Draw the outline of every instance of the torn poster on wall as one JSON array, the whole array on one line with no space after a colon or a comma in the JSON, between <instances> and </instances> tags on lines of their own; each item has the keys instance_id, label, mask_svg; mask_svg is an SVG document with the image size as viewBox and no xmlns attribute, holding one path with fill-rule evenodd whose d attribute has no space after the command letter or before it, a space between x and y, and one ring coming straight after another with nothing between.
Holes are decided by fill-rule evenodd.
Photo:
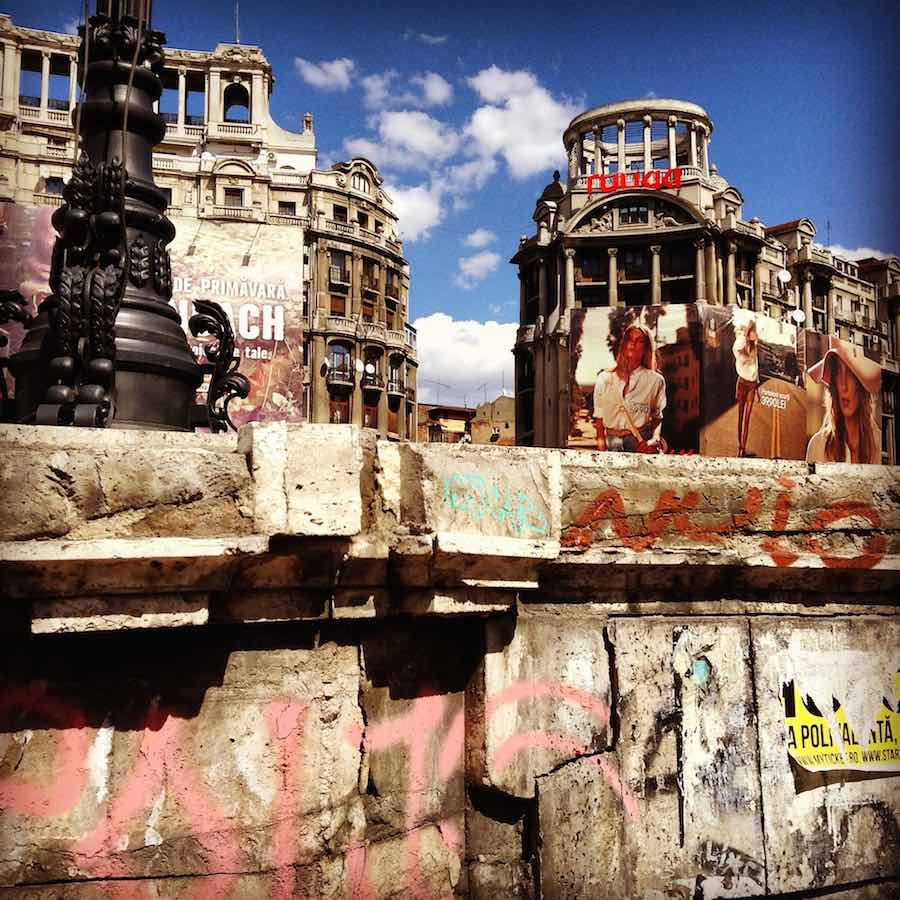
<instances>
[{"instance_id":1,"label":"torn poster on wall","mask_svg":"<svg viewBox=\"0 0 900 900\"><path fill-rule=\"evenodd\" d=\"M787 749L798 792L836 781L852 781L900 774L900 670L895 675L893 697L879 697L879 705L867 722L860 720L842 706L841 698L833 697L828 705L821 693L807 689L800 677L782 684L782 695L787 733Z\"/></svg>"}]
</instances>

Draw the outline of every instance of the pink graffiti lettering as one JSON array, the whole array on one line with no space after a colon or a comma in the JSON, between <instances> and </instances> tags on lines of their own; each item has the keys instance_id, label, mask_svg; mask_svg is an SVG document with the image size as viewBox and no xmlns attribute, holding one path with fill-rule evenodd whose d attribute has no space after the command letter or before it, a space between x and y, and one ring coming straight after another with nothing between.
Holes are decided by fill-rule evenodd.
<instances>
[{"instance_id":1,"label":"pink graffiti lettering","mask_svg":"<svg viewBox=\"0 0 900 900\"><path fill-rule=\"evenodd\" d=\"M596 173L587 176L586 187L588 195L593 194L595 181L601 193L609 193L629 187L633 189L641 188L655 190L663 188L676 189L681 186L682 174L681 168L672 168L664 170L651 169L645 172L641 170L625 173Z\"/></svg>"}]
</instances>

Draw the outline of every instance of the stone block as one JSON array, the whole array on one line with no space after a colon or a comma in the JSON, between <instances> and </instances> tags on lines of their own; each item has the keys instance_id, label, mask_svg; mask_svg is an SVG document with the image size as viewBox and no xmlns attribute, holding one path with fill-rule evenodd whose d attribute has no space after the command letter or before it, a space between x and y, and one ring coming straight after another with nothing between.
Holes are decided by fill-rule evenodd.
<instances>
[{"instance_id":1,"label":"stone block","mask_svg":"<svg viewBox=\"0 0 900 900\"><path fill-rule=\"evenodd\" d=\"M896 618L854 616L815 621L796 618L752 620L758 710L763 805L770 892L788 892L900 875L900 789L900 716L896 712L900 698L900 624ZM888 737L886 723L893 726Z\"/></svg>"},{"instance_id":2,"label":"stone block","mask_svg":"<svg viewBox=\"0 0 900 900\"><path fill-rule=\"evenodd\" d=\"M179 627L205 625L209 619L209 597L203 593L175 593L151 595L111 595L73 598L58 600L35 600L32 604L31 634L49 634Z\"/></svg>"},{"instance_id":3,"label":"stone block","mask_svg":"<svg viewBox=\"0 0 900 900\"><path fill-rule=\"evenodd\" d=\"M575 757L604 750L610 741L609 717L611 698L610 661L604 640L602 619L573 618L562 622L557 618L524 615L490 619L485 624L486 653L476 679L471 686L467 735L467 758L470 777L478 784L521 798L534 797L536 777Z\"/></svg>"}]
</instances>

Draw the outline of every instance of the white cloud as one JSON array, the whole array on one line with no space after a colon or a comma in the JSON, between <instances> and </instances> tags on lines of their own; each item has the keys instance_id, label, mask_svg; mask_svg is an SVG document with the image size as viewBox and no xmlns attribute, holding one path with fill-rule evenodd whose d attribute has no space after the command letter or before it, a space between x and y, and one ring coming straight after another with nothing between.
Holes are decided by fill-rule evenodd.
<instances>
[{"instance_id":1,"label":"white cloud","mask_svg":"<svg viewBox=\"0 0 900 900\"><path fill-rule=\"evenodd\" d=\"M838 245L831 245L826 248L836 255L844 259L853 260L864 259L870 257L875 257L882 258L900 255L900 253L887 251L864 246L851 249Z\"/></svg>"},{"instance_id":2,"label":"white cloud","mask_svg":"<svg viewBox=\"0 0 900 900\"><path fill-rule=\"evenodd\" d=\"M427 108L449 104L453 97L453 89L451 84L438 73L427 71L412 76L408 81L412 88L392 93L400 76L396 70L388 69L383 72L370 74L361 79L364 95L363 102L368 110L381 110L391 108Z\"/></svg>"},{"instance_id":3,"label":"white cloud","mask_svg":"<svg viewBox=\"0 0 900 900\"><path fill-rule=\"evenodd\" d=\"M478 249L484 247L496 240L496 234L491 230L484 228L478 228L465 237L464 242L467 246Z\"/></svg>"},{"instance_id":4,"label":"white cloud","mask_svg":"<svg viewBox=\"0 0 900 900\"><path fill-rule=\"evenodd\" d=\"M432 170L436 164L444 162L458 151L460 144L459 134L452 128L423 112L412 110L382 112L377 119L378 141L366 138L353 138L345 141L345 148L348 154L365 156L380 166L390 168Z\"/></svg>"},{"instance_id":5,"label":"white cloud","mask_svg":"<svg viewBox=\"0 0 900 900\"><path fill-rule=\"evenodd\" d=\"M465 398L471 406L481 402L486 394L489 400L499 395L502 384L511 389L514 382L514 362L512 352L518 327L516 323L457 321L442 312L419 318L413 323L419 333L417 341L420 363L417 381L419 402L436 402L439 389L441 402L462 403ZM448 386L438 389L437 385L429 382L440 382Z\"/></svg>"},{"instance_id":6,"label":"white cloud","mask_svg":"<svg viewBox=\"0 0 900 900\"><path fill-rule=\"evenodd\" d=\"M427 71L420 75L413 76L410 81L419 87L422 93L422 105L429 107L447 105L453 98L453 89L449 82L438 73Z\"/></svg>"},{"instance_id":7,"label":"white cloud","mask_svg":"<svg viewBox=\"0 0 900 900\"><path fill-rule=\"evenodd\" d=\"M408 188L386 186L386 190L393 201L393 208L398 218L398 228L403 239L409 242L428 238L430 230L443 220L444 212L440 202L440 192L424 184Z\"/></svg>"},{"instance_id":8,"label":"white cloud","mask_svg":"<svg viewBox=\"0 0 900 900\"><path fill-rule=\"evenodd\" d=\"M81 23L81 19L73 17L66 20L62 29L65 34L74 36L78 34L78 27Z\"/></svg>"},{"instance_id":9,"label":"white cloud","mask_svg":"<svg viewBox=\"0 0 900 900\"><path fill-rule=\"evenodd\" d=\"M454 279L457 286L465 290L472 290L478 282L482 281L495 271L500 261L500 257L498 253L491 251L483 251L467 257L461 257L458 261L458 272Z\"/></svg>"},{"instance_id":10,"label":"white cloud","mask_svg":"<svg viewBox=\"0 0 900 900\"><path fill-rule=\"evenodd\" d=\"M404 32L404 40L408 40L413 39L430 46L440 45L446 43L448 39L449 35L432 35L427 33L417 32L409 29Z\"/></svg>"},{"instance_id":11,"label":"white cloud","mask_svg":"<svg viewBox=\"0 0 900 900\"><path fill-rule=\"evenodd\" d=\"M339 58L329 61L314 63L297 56L294 61L295 69L304 82L312 86L325 90L346 90L350 87L355 69L355 62L348 58Z\"/></svg>"},{"instance_id":12,"label":"white cloud","mask_svg":"<svg viewBox=\"0 0 900 900\"><path fill-rule=\"evenodd\" d=\"M474 152L481 157L503 156L512 177L522 179L562 163L564 156L561 135L578 110L574 104L557 100L539 83L533 74L524 70L507 71L493 65L467 80L469 84L486 104L477 109L465 127L464 133L472 142Z\"/></svg>"}]
</instances>

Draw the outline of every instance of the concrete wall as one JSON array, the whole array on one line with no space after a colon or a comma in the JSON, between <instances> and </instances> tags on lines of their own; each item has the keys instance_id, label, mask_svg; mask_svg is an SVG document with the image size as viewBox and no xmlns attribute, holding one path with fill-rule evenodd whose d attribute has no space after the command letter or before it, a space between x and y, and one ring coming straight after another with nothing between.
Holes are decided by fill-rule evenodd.
<instances>
[{"instance_id":1,"label":"concrete wall","mask_svg":"<svg viewBox=\"0 0 900 900\"><path fill-rule=\"evenodd\" d=\"M777 895L888 898L900 890L900 617L897 609L900 479L894 469L387 443L353 427L253 425L232 437L16 428L0 430L0 482L5 503L0 561L0 621L6 640L0 680L0 894L12 897L392 897L699 898Z\"/></svg>"}]
</instances>

